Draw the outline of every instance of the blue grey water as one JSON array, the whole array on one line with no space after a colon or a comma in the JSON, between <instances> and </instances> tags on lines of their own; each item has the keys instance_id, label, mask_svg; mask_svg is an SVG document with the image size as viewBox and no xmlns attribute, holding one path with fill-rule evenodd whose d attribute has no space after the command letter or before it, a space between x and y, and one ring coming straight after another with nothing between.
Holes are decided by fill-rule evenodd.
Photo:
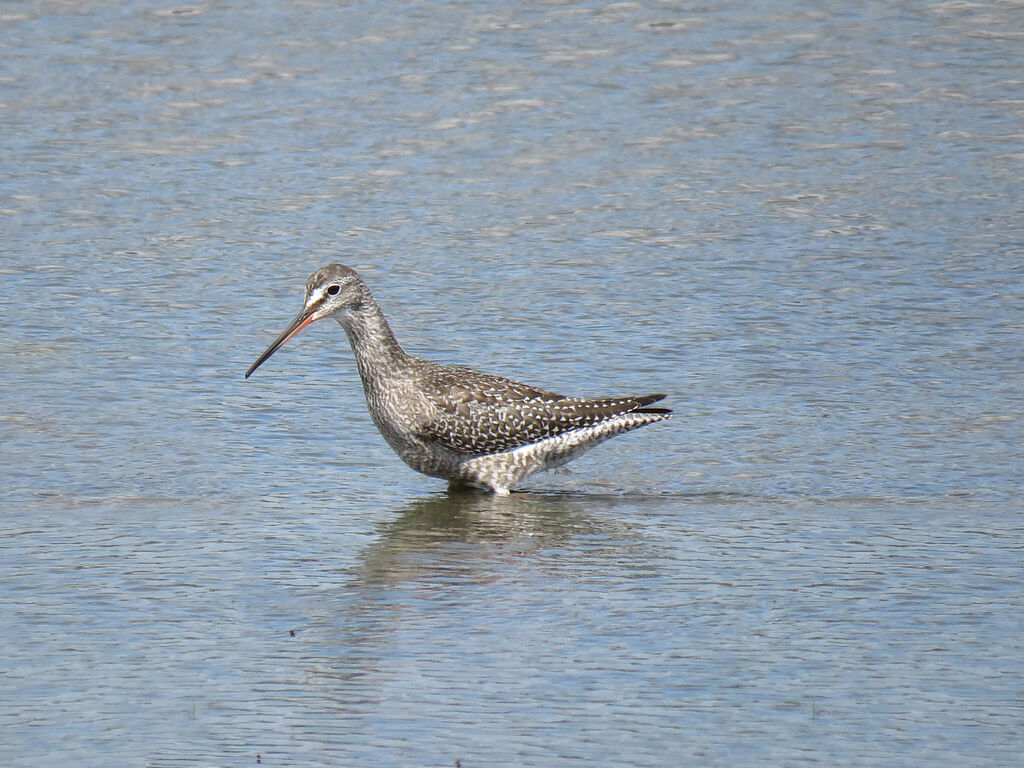
<instances>
[{"instance_id":1,"label":"blue grey water","mask_svg":"<svg viewBox=\"0 0 1024 768\"><path fill-rule=\"evenodd\" d=\"M31 1L0 4L0 627L0 764L16 766L827 766L1012 766L1024 751L1024 192L1024 8L1011 2L540 2L168 3ZM303 331L246 382L241 374L299 309L305 275L332 260L362 271L408 350L583 396L665 391L677 418L607 442L564 472L534 477L520 497L447 496L442 483L405 469L372 428L342 329L327 321Z\"/></svg>"}]
</instances>

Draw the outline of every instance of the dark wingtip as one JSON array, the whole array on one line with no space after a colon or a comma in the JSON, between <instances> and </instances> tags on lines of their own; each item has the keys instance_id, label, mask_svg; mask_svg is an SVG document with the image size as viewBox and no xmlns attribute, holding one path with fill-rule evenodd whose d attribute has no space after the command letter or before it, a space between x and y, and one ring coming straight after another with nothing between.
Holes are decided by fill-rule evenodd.
<instances>
[{"instance_id":1,"label":"dark wingtip","mask_svg":"<svg viewBox=\"0 0 1024 768\"><path fill-rule=\"evenodd\" d=\"M661 415L671 415L674 413L673 410L666 408L641 408L632 412L637 413L654 414Z\"/></svg>"},{"instance_id":2,"label":"dark wingtip","mask_svg":"<svg viewBox=\"0 0 1024 768\"><path fill-rule=\"evenodd\" d=\"M654 393L633 398L639 408L641 408L662 400L665 399L666 395L662 393Z\"/></svg>"}]
</instances>

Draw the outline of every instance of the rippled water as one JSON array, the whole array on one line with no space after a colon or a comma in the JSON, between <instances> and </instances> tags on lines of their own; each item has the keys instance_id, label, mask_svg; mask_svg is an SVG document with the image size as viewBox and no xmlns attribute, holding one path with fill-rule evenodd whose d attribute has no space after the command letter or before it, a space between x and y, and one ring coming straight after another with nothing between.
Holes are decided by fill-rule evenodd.
<instances>
[{"instance_id":1,"label":"rippled water","mask_svg":"<svg viewBox=\"0 0 1024 768\"><path fill-rule=\"evenodd\" d=\"M14 766L373 765L378 766L1017 765L1024 741L1022 554L1024 457L1022 10L1010 3L722 4L548 3L520 9L497 3L203 4L23 2L0 7L0 302L5 320L0 345L0 620L7 642L0 668L0 762ZM441 483L406 470L372 428L342 330L330 322L308 328L246 382L240 375L298 310L305 274L326 261L344 261L363 272L408 350L579 395L666 391L677 418L616 439L561 472L535 477L523 497L447 496Z\"/></svg>"}]
</instances>

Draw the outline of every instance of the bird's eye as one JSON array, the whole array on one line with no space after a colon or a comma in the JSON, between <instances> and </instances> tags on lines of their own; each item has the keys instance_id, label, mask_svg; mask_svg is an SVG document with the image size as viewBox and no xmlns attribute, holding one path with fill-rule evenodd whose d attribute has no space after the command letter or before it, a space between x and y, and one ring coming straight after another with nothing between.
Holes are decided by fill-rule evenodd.
<instances>
[{"instance_id":1,"label":"bird's eye","mask_svg":"<svg viewBox=\"0 0 1024 768\"><path fill-rule=\"evenodd\" d=\"M340 290L340 286L336 285L332 285L327 288L326 293L331 296L337 295Z\"/></svg>"}]
</instances>

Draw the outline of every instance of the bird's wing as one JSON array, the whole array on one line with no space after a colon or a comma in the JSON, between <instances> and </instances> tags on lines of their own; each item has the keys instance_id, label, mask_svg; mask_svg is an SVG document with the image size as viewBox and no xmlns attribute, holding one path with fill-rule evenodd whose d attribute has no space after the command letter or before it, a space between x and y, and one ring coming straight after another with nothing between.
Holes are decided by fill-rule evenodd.
<instances>
[{"instance_id":1,"label":"bird's wing","mask_svg":"<svg viewBox=\"0 0 1024 768\"><path fill-rule=\"evenodd\" d=\"M597 424L619 414L631 412L662 399L663 395L655 395L588 400L567 397L504 378L462 368L440 367L431 373L428 399L433 407L432 417L419 428L421 436L461 454L471 456L503 452L567 432Z\"/></svg>"}]
</instances>

